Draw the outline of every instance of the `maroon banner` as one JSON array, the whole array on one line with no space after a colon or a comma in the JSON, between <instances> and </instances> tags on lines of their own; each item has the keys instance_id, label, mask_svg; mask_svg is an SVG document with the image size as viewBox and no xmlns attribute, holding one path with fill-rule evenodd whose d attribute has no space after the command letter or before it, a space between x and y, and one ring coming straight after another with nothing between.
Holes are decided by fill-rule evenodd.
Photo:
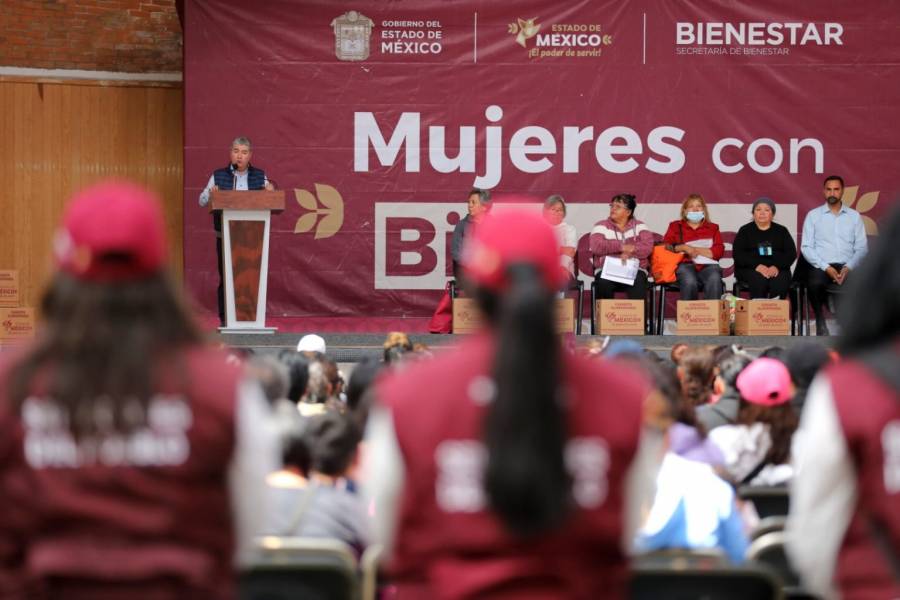
<instances>
[{"instance_id":1,"label":"maroon banner","mask_svg":"<svg viewBox=\"0 0 900 600\"><path fill-rule=\"evenodd\" d=\"M627 191L637 195L637 216L661 234L688 192L702 193L728 241L749 218L752 200L765 195L778 203L777 217L797 238L807 211L824 202L822 181L827 174L842 174L847 184L843 201L863 213L870 236L900 194L900 148L895 133L900 114L900 31L895 2L864 0L815 3L696 1L467 2L279 1L241 5L221 0L187 0L185 10L185 279L203 308L215 314L216 259L211 217L196 202L213 169L227 165L230 142L241 134L253 140L253 163L289 195L286 210L272 219L268 298L269 323L290 330L423 331L449 274L449 239L472 186L491 188L497 196L524 195L538 202L550 194L563 194L583 245L593 222L606 217L610 196ZM583 279L591 276L586 251L580 254Z\"/></svg>"}]
</instances>

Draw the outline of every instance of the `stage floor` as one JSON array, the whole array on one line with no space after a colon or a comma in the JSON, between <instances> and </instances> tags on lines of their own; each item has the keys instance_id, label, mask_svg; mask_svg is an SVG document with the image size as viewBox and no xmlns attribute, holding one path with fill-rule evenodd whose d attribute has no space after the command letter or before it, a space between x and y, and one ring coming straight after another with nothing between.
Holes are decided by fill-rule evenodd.
<instances>
[{"instance_id":1,"label":"stage floor","mask_svg":"<svg viewBox=\"0 0 900 600\"><path fill-rule=\"evenodd\" d=\"M663 356L668 356L673 345L682 342L691 345L711 345L736 344L752 353L757 353L769 347L776 346L787 348L804 341L817 340L827 347L832 347L836 341L836 337L778 336L688 336L665 335L661 336L615 336L610 341L630 339ZM383 346L387 333L377 334L318 333L326 340L327 353L338 363L355 363L367 357L378 358L382 356ZM252 349L259 353L276 353L286 348L294 349L303 334L287 333L277 333L269 335L245 334L224 334L214 333L216 337L229 346ZM458 345L466 336L458 335L408 334L412 343L422 343L437 352ZM582 346L593 340L602 340L604 336L581 335L574 338L576 345Z\"/></svg>"}]
</instances>

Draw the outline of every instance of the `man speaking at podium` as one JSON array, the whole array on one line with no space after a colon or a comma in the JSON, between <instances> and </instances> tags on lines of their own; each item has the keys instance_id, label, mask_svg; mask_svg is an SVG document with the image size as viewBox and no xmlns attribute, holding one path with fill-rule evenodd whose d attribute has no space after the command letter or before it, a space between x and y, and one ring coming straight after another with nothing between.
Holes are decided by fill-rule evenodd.
<instances>
[{"instance_id":1,"label":"man speaking at podium","mask_svg":"<svg viewBox=\"0 0 900 600\"><path fill-rule=\"evenodd\" d=\"M240 191L265 189L270 191L274 190L274 186L269 182L263 170L255 167L250 164L252 153L250 140L246 137L241 136L234 139L230 152L230 163L227 167L215 170L211 176L205 188L199 196L199 203L201 207L207 206L210 198L210 192L214 190L235 190ZM223 264L222 219L220 212L213 212L213 222L216 235L216 245L219 280L217 291L218 314L221 325L225 326L225 310Z\"/></svg>"}]
</instances>

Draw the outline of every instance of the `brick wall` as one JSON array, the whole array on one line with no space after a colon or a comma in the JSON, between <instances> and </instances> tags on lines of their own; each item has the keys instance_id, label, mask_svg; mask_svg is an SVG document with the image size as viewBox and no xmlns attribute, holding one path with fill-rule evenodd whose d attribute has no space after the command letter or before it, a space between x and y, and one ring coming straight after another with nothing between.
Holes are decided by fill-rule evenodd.
<instances>
[{"instance_id":1,"label":"brick wall","mask_svg":"<svg viewBox=\"0 0 900 600\"><path fill-rule=\"evenodd\" d=\"M16 0L2 3L0 13L0 66L60 69L77 69L122 72L180 72L182 68L182 33L174 0Z\"/></svg>"}]
</instances>

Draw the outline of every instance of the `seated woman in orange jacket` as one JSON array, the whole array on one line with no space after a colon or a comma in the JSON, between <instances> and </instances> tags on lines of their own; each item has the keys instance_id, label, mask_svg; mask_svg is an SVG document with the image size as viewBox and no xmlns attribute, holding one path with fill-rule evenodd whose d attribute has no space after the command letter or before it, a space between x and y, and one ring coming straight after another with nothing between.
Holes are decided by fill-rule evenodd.
<instances>
[{"instance_id":1,"label":"seated woman in orange jacket","mask_svg":"<svg viewBox=\"0 0 900 600\"><path fill-rule=\"evenodd\" d=\"M673 251L683 253L683 258L676 271L676 276L682 300L696 300L701 289L705 299L719 299L723 293L722 270L718 263L724 253L724 246L718 226L710 221L708 208L702 196L698 194L689 194L684 201L681 210L681 219L670 223L663 239L668 249Z\"/></svg>"}]
</instances>

